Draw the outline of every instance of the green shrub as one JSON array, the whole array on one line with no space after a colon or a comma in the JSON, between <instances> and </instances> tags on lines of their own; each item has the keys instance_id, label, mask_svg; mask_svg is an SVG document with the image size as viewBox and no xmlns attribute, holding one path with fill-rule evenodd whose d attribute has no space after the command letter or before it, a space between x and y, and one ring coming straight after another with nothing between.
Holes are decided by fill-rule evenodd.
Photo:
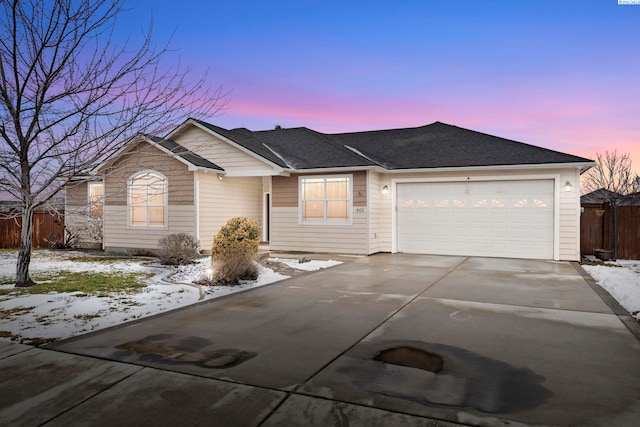
<instances>
[{"instance_id":1,"label":"green shrub","mask_svg":"<svg viewBox=\"0 0 640 427\"><path fill-rule=\"evenodd\" d=\"M241 217L234 217L223 226L215 237L212 246L212 265L214 272L212 280L217 285L235 285L240 280L255 280L258 275L258 269L252 258L257 254L260 240L260 227L257 221L251 218Z\"/></svg>"},{"instance_id":2,"label":"green shrub","mask_svg":"<svg viewBox=\"0 0 640 427\"><path fill-rule=\"evenodd\" d=\"M215 237L212 246L212 259L216 261L237 258L251 259L258 251L260 239L260 227L257 221L251 218L241 217L234 217L229 220L220 230Z\"/></svg>"},{"instance_id":3,"label":"green shrub","mask_svg":"<svg viewBox=\"0 0 640 427\"><path fill-rule=\"evenodd\" d=\"M200 256L198 246L199 246L198 241L188 234L184 233L174 233L160 239L158 245L159 246L158 255L161 263L167 265L185 265L191 263Z\"/></svg>"}]
</instances>

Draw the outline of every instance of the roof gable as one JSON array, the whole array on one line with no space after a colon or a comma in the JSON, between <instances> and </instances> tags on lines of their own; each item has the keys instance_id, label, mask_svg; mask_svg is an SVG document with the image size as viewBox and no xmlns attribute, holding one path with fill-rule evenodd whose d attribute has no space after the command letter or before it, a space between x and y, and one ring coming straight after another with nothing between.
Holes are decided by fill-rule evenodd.
<instances>
[{"instance_id":1,"label":"roof gable","mask_svg":"<svg viewBox=\"0 0 640 427\"><path fill-rule=\"evenodd\" d=\"M285 163L254 137L253 132L243 128L232 130L228 130L197 119L188 119L185 123L171 133L170 135L183 132L185 127L190 126L195 126L209 133L219 139L259 161L270 167L283 168L287 167ZM207 151L211 144L201 144L201 148L197 148L201 155L201 151Z\"/></svg>"},{"instance_id":2,"label":"roof gable","mask_svg":"<svg viewBox=\"0 0 640 427\"><path fill-rule=\"evenodd\" d=\"M192 152L173 141L164 139L153 135L138 134L134 136L125 144L112 154L104 161L95 167L88 175L93 175L106 167L128 152L133 147L140 143L147 143L157 148L161 151L173 157L187 166L191 170L202 169L220 171L225 171L219 166L203 158L197 154Z\"/></svg>"},{"instance_id":3,"label":"roof gable","mask_svg":"<svg viewBox=\"0 0 640 427\"><path fill-rule=\"evenodd\" d=\"M220 171L224 171L224 169L212 162L206 159L178 144L176 142L155 137L156 144L188 163L188 164L197 168L202 168Z\"/></svg>"}]
</instances>

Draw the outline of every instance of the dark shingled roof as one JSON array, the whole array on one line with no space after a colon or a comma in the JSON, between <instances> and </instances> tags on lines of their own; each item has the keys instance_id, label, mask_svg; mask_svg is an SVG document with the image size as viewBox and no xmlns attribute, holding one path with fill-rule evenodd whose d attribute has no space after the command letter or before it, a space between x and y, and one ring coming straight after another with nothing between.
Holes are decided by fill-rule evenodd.
<instances>
[{"instance_id":1,"label":"dark shingled roof","mask_svg":"<svg viewBox=\"0 0 640 427\"><path fill-rule=\"evenodd\" d=\"M624 195L602 188L600 188L584 195L580 199L581 205L596 204L602 204L607 203L611 200L616 200L616 204L619 206L640 206L640 193L633 193L628 195Z\"/></svg>"},{"instance_id":2,"label":"dark shingled roof","mask_svg":"<svg viewBox=\"0 0 640 427\"><path fill-rule=\"evenodd\" d=\"M325 134L304 127L261 131L253 131L243 128L228 130L195 119L195 121L280 167L300 170L326 168L380 166L388 170L522 165L593 162L588 159L438 122L419 127L348 133Z\"/></svg>"},{"instance_id":3,"label":"dark shingled roof","mask_svg":"<svg viewBox=\"0 0 640 427\"><path fill-rule=\"evenodd\" d=\"M197 167L201 167L215 170L224 171L224 169L204 158L190 151L184 147L170 140L168 140L154 136L145 135L150 139L167 150L177 155L193 165Z\"/></svg>"},{"instance_id":4,"label":"dark shingled roof","mask_svg":"<svg viewBox=\"0 0 640 427\"><path fill-rule=\"evenodd\" d=\"M354 149L388 169L407 169L486 166L587 162L591 161L583 158L458 127L438 122L423 127L337 134L333 135L343 144Z\"/></svg>"},{"instance_id":5,"label":"dark shingled roof","mask_svg":"<svg viewBox=\"0 0 640 427\"><path fill-rule=\"evenodd\" d=\"M305 127L281 129L254 132L255 137L262 141L264 145L283 158L289 167L296 169L308 169L342 167L371 166L371 162L347 149L343 146L330 135L320 133Z\"/></svg>"},{"instance_id":6,"label":"dark shingled roof","mask_svg":"<svg viewBox=\"0 0 640 427\"><path fill-rule=\"evenodd\" d=\"M603 188L600 188L584 195L580 197L581 204L600 204L605 202L611 199L615 199L621 197L621 195Z\"/></svg>"}]
</instances>

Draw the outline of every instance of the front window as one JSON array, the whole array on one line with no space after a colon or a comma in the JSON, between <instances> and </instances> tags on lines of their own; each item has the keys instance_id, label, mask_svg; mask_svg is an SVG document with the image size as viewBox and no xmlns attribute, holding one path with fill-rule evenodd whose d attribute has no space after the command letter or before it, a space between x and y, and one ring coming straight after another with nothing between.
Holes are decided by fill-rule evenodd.
<instances>
[{"instance_id":1,"label":"front window","mask_svg":"<svg viewBox=\"0 0 640 427\"><path fill-rule=\"evenodd\" d=\"M103 214L104 196L104 187L103 183L91 182L88 187L89 191L89 216L93 218L102 218Z\"/></svg>"},{"instance_id":2,"label":"front window","mask_svg":"<svg viewBox=\"0 0 640 427\"><path fill-rule=\"evenodd\" d=\"M300 177L300 192L301 222L306 223L348 223L351 219L351 176L329 176L325 177Z\"/></svg>"},{"instance_id":3,"label":"front window","mask_svg":"<svg viewBox=\"0 0 640 427\"><path fill-rule=\"evenodd\" d=\"M162 227L166 226L167 198L167 178L156 172L141 172L130 179L128 185L129 225L133 227Z\"/></svg>"}]
</instances>

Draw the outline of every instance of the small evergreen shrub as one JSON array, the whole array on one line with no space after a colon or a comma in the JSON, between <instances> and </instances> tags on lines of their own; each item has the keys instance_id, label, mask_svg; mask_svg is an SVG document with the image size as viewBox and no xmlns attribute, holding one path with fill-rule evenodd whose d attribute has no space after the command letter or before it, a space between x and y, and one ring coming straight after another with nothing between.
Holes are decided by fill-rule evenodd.
<instances>
[{"instance_id":1,"label":"small evergreen shrub","mask_svg":"<svg viewBox=\"0 0 640 427\"><path fill-rule=\"evenodd\" d=\"M235 285L240 280L256 280L258 273L257 267L253 261L253 257L257 254L260 240L260 227L257 221L251 218L241 217L234 217L229 220L220 230L215 237L212 246L213 282L222 285Z\"/></svg>"},{"instance_id":2,"label":"small evergreen shrub","mask_svg":"<svg viewBox=\"0 0 640 427\"><path fill-rule=\"evenodd\" d=\"M161 263L165 265L185 265L191 263L200 256L198 247L199 243L191 235L184 233L173 233L160 239L158 245L159 249L158 254Z\"/></svg>"},{"instance_id":3,"label":"small evergreen shrub","mask_svg":"<svg viewBox=\"0 0 640 427\"><path fill-rule=\"evenodd\" d=\"M260 239L260 227L257 221L251 218L241 217L234 217L229 220L220 230L214 238L212 249L212 259L218 261L235 258L252 258L258 251Z\"/></svg>"}]
</instances>

